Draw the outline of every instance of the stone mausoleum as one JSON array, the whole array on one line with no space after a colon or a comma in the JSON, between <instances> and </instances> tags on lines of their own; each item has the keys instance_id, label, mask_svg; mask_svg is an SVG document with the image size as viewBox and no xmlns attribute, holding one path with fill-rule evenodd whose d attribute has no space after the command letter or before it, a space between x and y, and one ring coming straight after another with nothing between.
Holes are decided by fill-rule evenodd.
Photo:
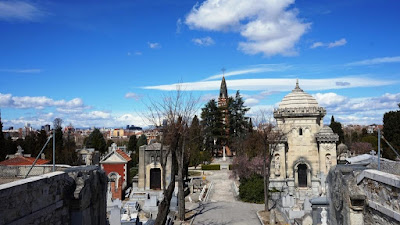
<instances>
[{"instance_id":1,"label":"stone mausoleum","mask_svg":"<svg viewBox=\"0 0 400 225\"><path fill-rule=\"evenodd\" d=\"M310 199L324 194L325 190L325 180L330 168L336 164L336 143L338 140L338 135L334 133L330 127L323 125L323 118L326 114L326 110L319 106L315 98L301 89L297 81L295 87L292 92L285 96L281 102L278 108L274 110L274 117L277 123L277 128L283 133L284 137L280 139L272 158L269 188L281 191L282 195L279 199L279 205L287 218L292 221L296 218L300 218L311 211Z\"/></svg>"},{"instance_id":2,"label":"stone mausoleum","mask_svg":"<svg viewBox=\"0 0 400 225\"><path fill-rule=\"evenodd\" d=\"M162 173L164 172L161 166L161 143L153 143L148 145L144 145L139 148L139 168L138 190L160 190L163 188L162 179ZM166 186L168 186L171 179L170 174L172 162L171 154L168 155L165 174L166 176ZM163 153L167 155L168 146L163 146Z\"/></svg>"}]
</instances>

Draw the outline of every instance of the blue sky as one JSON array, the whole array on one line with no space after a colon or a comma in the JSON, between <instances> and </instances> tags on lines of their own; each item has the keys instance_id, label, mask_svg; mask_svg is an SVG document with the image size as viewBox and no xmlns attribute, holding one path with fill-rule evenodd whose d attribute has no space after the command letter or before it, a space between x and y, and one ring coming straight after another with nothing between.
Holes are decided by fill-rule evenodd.
<instances>
[{"instance_id":1,"label":"blue sky","mask_svg":"<svg viewBox=\"0 0 400 225\"><path fill-rule=\"evenodd\" d=\"M227 85L231 96L239 89L254 116L261 109L272 110L294 86L297 77L302 88L314 96L327 111L326 123L333 114L337 120L346 124L362 124L381 123L384 112L397 109L397 105L400 101L400 46L398 42L400 38L400 2L394 1L351 0L347 1L239 0L180 1L176 0L150 1L7 1L0 1L0 105L4 126L20 127L29 121L35 128L50 122L56 117L62 117L65 125L70 123L78 127L96 126L119 127L131 124L145 126L146 122L141 118L149 98L158 99L169 90L174 90L177 83L181 83L182 89L192 92L204 101L217 97L221 76L221 68L226 68Z\"/></svg>"}]
</instances>

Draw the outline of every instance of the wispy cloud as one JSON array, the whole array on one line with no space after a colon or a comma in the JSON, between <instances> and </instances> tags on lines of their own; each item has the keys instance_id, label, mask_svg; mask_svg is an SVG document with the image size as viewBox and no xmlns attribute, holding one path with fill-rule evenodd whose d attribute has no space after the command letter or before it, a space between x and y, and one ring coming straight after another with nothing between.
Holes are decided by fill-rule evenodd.
<instances>
[{"instance_id":1,"label":"wispy cloud","mask_svg":"<svg viewBox=\"0 0 400 225\"><path fill-rule=\"evenodd\" d=\"M176 23L176 33L179 34L181 33L181 30L183 22L182 22L181 18L179 18Z\"/></svg>"},{"instance_id":2,"label":"wispy cloud","mask_svg":"<svg viewBox=\"0 0 400 225\"><path fill-rule=\"evenodd\" d=\"M0 4L0 20L7 21L36 21L38 20L46 14L36 5L30 2L24 1L1 1Z\"/></svg>"},{"instance_id":3,"label":"wispy cloud","mask_svg":"<svg viewBox=\"0 0 400 225\"><path fill-rule=\"evenodd\" d=\"M185 19L185 23L191 29L227 32L226 31L239 33L246 40L238 44L238 49L247 54L263 54L266 56L278 55L278 54L286 56L296 55L295 45L306 31L310 28L311 24L303 22L303 20L298 18L298 10L292 7L293 1L270 1L248 0L244 1L240 0L225 0L221 1L207 0L199 4L195 5Z\"/></svg>"},{"instance_id":4,"label":"wispy cloud","mask_svg":"<svg viewBox=\"0 0 400 225\"><path fill-rule=\"evenodd\" d=\"M152 43L153 42L148 42L148 44L149 48L153 49L157 49L161 48L161 44L156 42Z\"/></svg>"},{"instance_id":5,"label":"wispy cloud","mask_svg":"<svg viewBox=\"0 0 400 225\"><path fill-rule=\"evenodd\" d=\"M389 85L398 83L398 81L378 79L367 78L359 76L350 76L348 77L344 77L324 79L304 79L300 80L301 87L305 90L325 90L349 88L362 87L369 87ZM256 90L283 91L288 91L292 90L296 82L296 79L265 78L264 78L262 79L243 79L229 80L229 88L239 90L247 90L252 91ZM147 89L151 89L167 91L176 90L177 86L182 87L182 90L193 91L218 90L220 87L220 80L215 81L205 81L182 83L177 83L164 85L148 86L142 88ZM346 86L340 85L336 85L337 82L346 82L350 84Z\"/></svg>"},{"instance_id":6,"label":"wispy cloud","mask_svg":"<svg viewBox=\"0 0 400 225\"><path fill-rule=\"evenodd\" d=\"M345 45L347 42L345 38L343 38L334 42L328 43L328 48L331 48Z\"/></svg>"},{"instance_id":7,"label":"wispy cloud","mask_svg":"<svg viewBox=\"0 0 400 225\"><path fill-rule=\"evenodd\" d=\"M318 42L313 43L310 47L310 48L315 49L313 48L323 47L332 48L342 46L347 44L347 40L344 38L341 39L333 42L328 43Z\"/></svg>"},{"instance_id":8,"label":"wispy cloud","mask_svg":"<svg viewBox=\"0 0 400 225\"><path fill-rule=\"evenodd\" d=\"M224 73L226 74L221 73L219 74L213 75L203 80L205 81L217 79L219 79L223 76L227 77L241 75L246 74L250 74L266 72L283 71L289 68L290 68L290 66L283 64L260 64L248 68L231 71Z\"/></svg>"},{"instance_id":9,"label":"wispy cloud","mask_svg":"<svg viewBox=\"0 0 400 225\"><path fill-rule=\"evenodd\" d=\"M387 63L399 63L400 61L400 56L396 56L394 57L386 57L376 58L359 61L357 61L346 64L348 66L356 66L373 65Z\"/></svg>"},{"instance_id":10,"label":"wispy cloud","mask_svg":"<svg viewBox=\"0 0 400 225\"><path fill-rule=\"evenodd\" d=\"M137 100L139 100L143 97L142 95L131 92L129 92L125 94L125 98Z\"/></svg>"},{"instance_id":11,"label":"wispy cloud","mask_svg":"<svg viewBox=\"0 0 400 225\"><path fill-rule=\"evenodd\" d=\"M43 71L40 69L0 69L0 72L15 73L40 73Z\"/></svg>"},{"instance_id":12,"label":"wispy cloud","mask_svg":"<svg viewBox=\"0 0 400 225\"><path fill-rule=\"evenodd\" d=\"M203 46L209 46L215 44L215 42L211 37L207 36L208 37L200 38L196 38L192 39L192 42L196 44L196 45Z\"/></svg>"}]
</instances>

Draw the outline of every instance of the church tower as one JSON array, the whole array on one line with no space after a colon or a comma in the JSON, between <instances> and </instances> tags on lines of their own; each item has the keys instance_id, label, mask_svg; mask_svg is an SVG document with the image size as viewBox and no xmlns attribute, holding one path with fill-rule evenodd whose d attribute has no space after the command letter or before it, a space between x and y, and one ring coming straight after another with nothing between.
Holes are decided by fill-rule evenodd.
<instances>
[{"instance_id":1,"label":"church tower","mask_svg":"<svg viewBox=\"0 0 400 225\"><path fill-rule=\"evenodd\" d=\"M220 91L220 92L218 100L218 107L226 107L227 105L228 98L227 87L224 75L221 82Z\"/></svg>"}]
</instances>

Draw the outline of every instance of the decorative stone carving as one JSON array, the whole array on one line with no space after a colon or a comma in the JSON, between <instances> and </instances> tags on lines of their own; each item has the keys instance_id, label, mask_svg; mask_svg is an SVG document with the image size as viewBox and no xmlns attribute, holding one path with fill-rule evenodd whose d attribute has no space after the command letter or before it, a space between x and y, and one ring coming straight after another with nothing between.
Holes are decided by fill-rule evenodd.
<instances>
[{"instance_id":1,"label":"decorative stone carving","mask_svg":"<svg viewBox=\"0 0 400 225\"><path fill-rule=\"evenodd\" d=\"M330 169L332 165L332 161L331 156L332 155L328 154L326 156L326 163L325 161L326 167L326 171L330 171L328 170Z\"/></svg>"},{"instance_id":2,"label":"decorative stone carving","mask_svg":"<svg viewBox=\"0 0 400 225\"><path fill-rule=\"evenodd\" d=\"M275 174L276 176L280 176L280 158L279 154L276 154L275 157Z\"/></svg>"}]
</instances>

